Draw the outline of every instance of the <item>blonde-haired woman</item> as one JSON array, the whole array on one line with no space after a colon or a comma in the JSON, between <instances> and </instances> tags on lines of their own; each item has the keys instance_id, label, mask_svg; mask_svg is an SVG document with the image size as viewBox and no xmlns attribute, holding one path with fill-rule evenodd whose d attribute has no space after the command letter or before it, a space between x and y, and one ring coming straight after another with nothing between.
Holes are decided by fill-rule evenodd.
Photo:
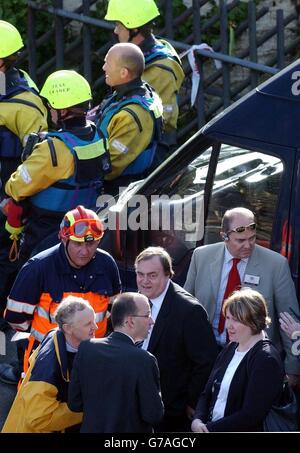
<instances>
[{"instance_id":1,"label":"blonde-haired woman","mask_svg":"<svg viewBox=\"0 0 300 453\"><path fill-rule=\"evenodd\" d=\"M271 323L267 311L266 303L262 295L256 291L247 288L232 294L225 302L223 308L228 336L230 342L219 355L210 376L204 391L199 399L192 424L192 432L238 432L263 431L263 421L271 407L278 399L281 393L284 374L283 364L279 353L273 344L268 340L264 330Z\"/></svg>"}]
</instances>

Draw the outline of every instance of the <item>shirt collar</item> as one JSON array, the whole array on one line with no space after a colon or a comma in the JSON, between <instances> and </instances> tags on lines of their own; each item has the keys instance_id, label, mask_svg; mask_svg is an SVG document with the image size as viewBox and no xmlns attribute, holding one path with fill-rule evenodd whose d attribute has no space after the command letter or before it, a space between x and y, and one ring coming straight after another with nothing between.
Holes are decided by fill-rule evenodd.
<instances>
[{"instance_id":1,"label":"shirt collar","mask_svg":"<svg viewBox=\"0 0 300 453\"><path fill-rule=\"evenodd\" d=\"M134 345L135 343L135 342L133 338L128 334L123 331L122 332L118 331L117 332L126 336L131 340Z\"/></svg>"},{"instance_id":2,"label":"shirt collar","mask_svg":"<svg viewBox=\"0 0 300 453\"><path fill-rule=\"evenodd\" d=\"M64 245L62 242L59 247L59 253L60 269L62 274L65 274L69 275L74 273L74 271L78 270L77 268L73 267L72 267L67 258L65 250ZM103 273L99 270L99 266L96 265L95 257L98 249L97 249L95 254L91 261L85 266L89 266L89 270L91 274L92 273L96 274Z\"/></svg>"},{"instance_id":3,"label":"shirt collar","mask_svg":"<svg viewBox=\"0 0 300 453\"><path fill-rule=\"evenodd\" d=\"M224 262L227 264L231 262L234 258L230 253L227 248L225 244L225 249ZM242 262L247 263L249 258L242 258L241 261L244 261Z\"/></svg>"},{"instance_id":4,"label":"shirt collar","mask_svg":"<svg viewBox=\"0 0 300 453\"><path fill-rule=\"evenodd\" d=\"M157 298L151 299L151 301L154 307L160 307L168 290L170 283L171 280L169 278L166 286L164 290Z\"/></svg>"}]
</instances>

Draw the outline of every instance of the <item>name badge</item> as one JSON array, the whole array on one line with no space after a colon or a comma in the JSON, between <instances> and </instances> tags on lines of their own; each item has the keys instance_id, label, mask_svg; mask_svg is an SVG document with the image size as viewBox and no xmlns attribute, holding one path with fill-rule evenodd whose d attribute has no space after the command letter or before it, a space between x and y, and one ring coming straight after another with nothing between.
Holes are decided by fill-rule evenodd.
<instances>
[{"instance_id":1,"label":"name badge","mask_svg":"<svg viewBox=\"0 0 300 453\"><path fill-rule=\"evenodd\" d=\"M258 285L260 280L260 277L258 276L247 274L246 274L244 279L244 283L248 283L254 285Z\"/></svg>"}]
</instances>

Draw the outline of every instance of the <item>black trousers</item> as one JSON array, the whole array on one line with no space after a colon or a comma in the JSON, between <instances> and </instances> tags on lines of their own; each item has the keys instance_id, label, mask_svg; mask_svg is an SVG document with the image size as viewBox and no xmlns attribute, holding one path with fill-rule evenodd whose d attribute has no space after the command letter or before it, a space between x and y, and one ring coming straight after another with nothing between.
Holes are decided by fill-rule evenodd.
<instances>
[{"instance_id":1,"label":"black trousers","mask_svg":"<svg viewBox=\"0 0 300 453\"><path fill-rule=\"evenodd\" d=\"M191 432L191 420L188 419L186 415L180 416L173 416L165 415L162 421L154 428L155 432Z\"/></svg>"}]
</instances>

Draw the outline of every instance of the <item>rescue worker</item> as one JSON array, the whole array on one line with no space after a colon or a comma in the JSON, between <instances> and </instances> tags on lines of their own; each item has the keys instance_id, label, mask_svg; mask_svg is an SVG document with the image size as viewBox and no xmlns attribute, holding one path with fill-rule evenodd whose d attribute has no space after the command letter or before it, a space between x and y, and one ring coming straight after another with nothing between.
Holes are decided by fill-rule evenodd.
<instances>
[{"instance_id":1,"label":"rescue worker","mask_svg":"<svg viewBox=\"0 0 300 453\"><path fill-rule=\"evenodd\" d=\"M12 244L9 233L5 229L6 216L7 210L5 206L8 199L4 189L6 182L21 162L23 148L30 133L47 130L47 111L38 93L37 87L26 72L16 68L19 52L24 45L19 32L13 25L0 19L0 169L0 204L3 208L0 212L0 265L1 269L0 284L0 329L5 328L2 317L7 297L17 271L17 262L9 262L9 254Z\"/></svg>"},{"instance_id":2,"label":"rescue worker","mask_svg":"<svg viewBox=\"0 0 300 453\"><path fill-rule=\"evenodd\" d=\"M163 104L163 112L165 123L165 131L163 140L172 152L176 144L176 136L177 122L179 110L177 99L178 92L185 77L179 56L168 41L161 39L156 39L152 32L153 24L153 20L160 15L158 8L153 0L109 0L107 12L105 19L109 21L115 21L116 25L114 31L118 38L119 42L131 42L139 46L143 53L145 58L145 69L142 78L158 92Z\"/></svg>"},{"instance_id":3,"label":"rescue worker","mask_svg":"<svg viewBox=\"0 0 300 453\"><path fill-rule=\"evenodd\" d=\"M59 305L54 315L55 321L58 325L58 329L51 330L45 337L43 341L30 358L30 365L4 424L2 433L32 433L59 432L64 431L69 432L79 431L79 424L82 419L82 413L75 413L68 409L67 400L69 381L75 355L81 341L90 339L94 337L96 328L95 319L95 312L88 302L81 298L68 295Z\"/></svg>"},{"instance_id":4,"label":"rescue worker","mask_svg":"<svg viewBox=\"0 0 300 453\"><path fill-rule=\"evenodd\" d=\"M155 162L156 149L162 133L162 106L160 98L152 88L140 79L144 69L144 57L138 46L130 43L121 43L115 45L108 51L103 68L105 75L106 84L114 89L113 94L103 101L96 113L96 123L109 142L109 148L112 170L105 179L111 183L106 184L105 191L109 193L118 192L118 187L127 185L134 180L144 178Z\"/></svg>"},{"instance_id":5,"label":"rescue worker","mask_svg":"<svg viewBox=\"0 0 300 453\"><path fill-rule=\"evenodd\" d=\"M100 193L103 182L103 175L110 170L109 155L105 147L105 142L95 125L87 121L86 116L92 96L90 87L86 79L76 72L69 70L61 70L55 72L48 77L41 91L41 96L47 99L53 123L57 126L58 132L48 132L40 143L36 144L27 158L10 177L5 187L5 192L17 202L27 200L28 206L25 214L26 220L22 237L19 256L19 267L26 262L40 241L52 233L58 232L60 223L66 211L82 204L89 208L95 208L97 198ZM22 213L20 212L15 217L19 218L19 231L23 228L21 223ZM20 205L15 208L20 210Z\"/></svg>"},{"instance_id":6,"label":"rescue worker","mask_svg":"<svg viewBox=\"0 0 300 453\"><path fill-rule=\"evenodd\" d=\"M32 351L43 339L47 332L56 326L53 316L61 300L69 295L85 298L95 310L97 326L96 337L103 337L107 327L107 311L110 298L120 292L121 286L118 268L112 256L98 247L103 234L103 225L94 211L87 209L82 206L77 206L76 208L66 213L61 223L60 232L61 243L34 256L24 265L18 274L8 298L5 318L12 328L21 331L30 332L28 343L24 358L24 369L26 373L28 366L28 359ZM17 383L20 373L20 365L18 370L7 364L0 364L0 380L7 383ZM19 350L20 362L22 354Z\"/></svg>"}]
</instances>

